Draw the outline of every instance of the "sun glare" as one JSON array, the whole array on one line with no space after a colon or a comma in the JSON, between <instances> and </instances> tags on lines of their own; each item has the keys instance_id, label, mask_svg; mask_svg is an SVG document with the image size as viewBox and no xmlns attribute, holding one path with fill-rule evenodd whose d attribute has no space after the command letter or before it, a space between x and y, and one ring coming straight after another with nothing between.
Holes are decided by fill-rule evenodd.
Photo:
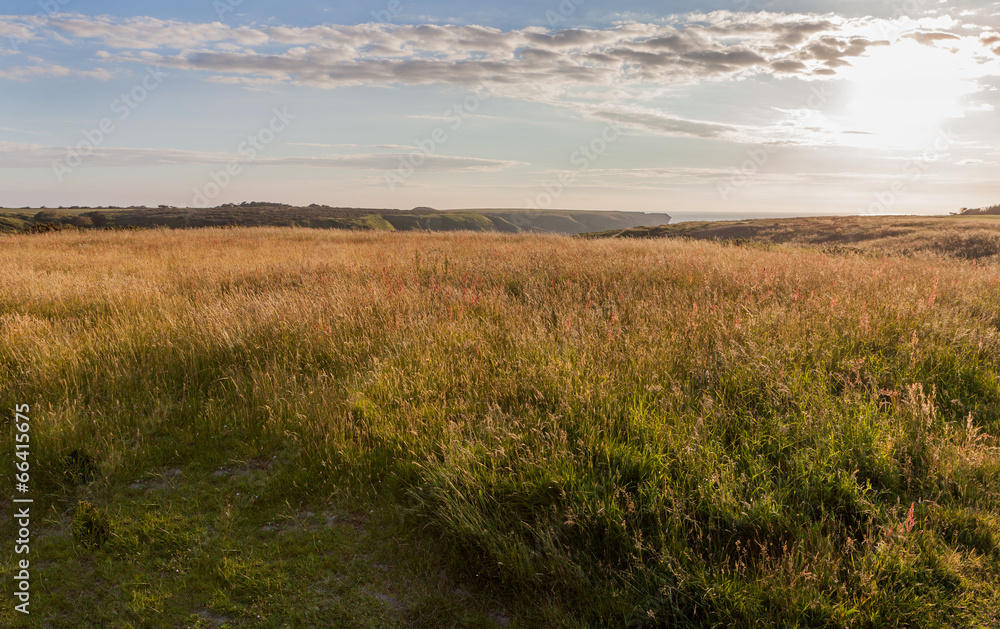
<instances>
[{"instance_id":1,"label":"sun glare","mask_svg":"<svg viewBox=\"0 0 1000 629\"><path fill-rule=\"evenodd\" d=\"M853 85L852 96L840 121L842 131L852 136L851 143L875 147L911 149L923 146L940 131L948 119L963 117L962 97L975 90L975 83L970 79L966 57L959 52L922 45L914 41L904 40L893 45L874 49L869 56L855 61L852 68L845 69L844 75Z\"/></svg>"}]
</instances>

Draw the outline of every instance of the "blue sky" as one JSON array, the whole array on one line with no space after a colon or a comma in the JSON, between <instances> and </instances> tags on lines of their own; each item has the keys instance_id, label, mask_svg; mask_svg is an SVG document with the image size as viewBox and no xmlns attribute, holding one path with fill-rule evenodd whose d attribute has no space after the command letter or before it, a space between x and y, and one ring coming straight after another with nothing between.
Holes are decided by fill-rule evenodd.
<instances>
[{"instance_id":1,"label":"blue sky","mask_svg":"<svg viewBox=\"0 0 1000 629\"><path fill-rule=\"evenodd\" d=\"M56 0L3 2L0 18L0 206L157 205L194 206L256 200L368 207L544 207L664 211L685 217L721 214L939 213L1000 203L997 103L1000 99L1000 2L750 0L617 3L589 0L442 3L417 0L277 3L252 0L185 0L169 3Z\"/></svg>"}]
</instances>

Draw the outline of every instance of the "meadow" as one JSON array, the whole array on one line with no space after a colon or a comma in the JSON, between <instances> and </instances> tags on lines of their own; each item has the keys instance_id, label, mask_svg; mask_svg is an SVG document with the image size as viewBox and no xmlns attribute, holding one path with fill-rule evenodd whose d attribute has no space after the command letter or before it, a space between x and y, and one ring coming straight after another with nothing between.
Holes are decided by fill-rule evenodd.
<instances>
[{"instance_id":1,"label":"meadow","mask_svg":"<svg viewBox=\"0 0 1000 629\"><path fill-rule=\"evenodd\" d=\"M596 239L487 233L354 232L277 228L210 228L198 230L88 231L0 235L0 399L3 453L13 453L13 408L31 404L32 483L38 520L32 547L32 616L16 616L10 597L0 608L3 626L99 627L1000 627L1000 265L946 255L896 256L778 244L737 246L688 238ZM5 516L0 529L3 580L12 583L14 525ZM79 531L86 500L106 540Z\"/></svg>"}]
</instances>

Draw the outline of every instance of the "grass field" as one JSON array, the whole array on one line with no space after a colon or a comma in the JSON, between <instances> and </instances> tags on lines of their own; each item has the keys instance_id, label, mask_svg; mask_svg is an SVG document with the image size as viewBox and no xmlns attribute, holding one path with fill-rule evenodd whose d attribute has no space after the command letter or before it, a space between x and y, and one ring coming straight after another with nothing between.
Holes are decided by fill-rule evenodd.
<instances>
[{"instance_id":1,"label":"grass field","mask_svg":"<svg viewBox=\"0 0 1000 629\"><path fill-rule=\"evenodd\" d=\"M137 232L85 231L0 236L0 400L4 415L3 453L13 453L13 408L30 403L33 522L31 627L186 627L997 627L1000 620L1000 266L943 255L896 257L780 246L744 247L686 239L583 239L535 235L351 232L241 228ZM82 499L94 505L109 537L98 549L72 527ZM13 583L13 543L3 542L3 580ZM22 622L7 595L0 626ZM2 518L0 540L17 537L10 517Z\"/></svg>"}]
</instances>

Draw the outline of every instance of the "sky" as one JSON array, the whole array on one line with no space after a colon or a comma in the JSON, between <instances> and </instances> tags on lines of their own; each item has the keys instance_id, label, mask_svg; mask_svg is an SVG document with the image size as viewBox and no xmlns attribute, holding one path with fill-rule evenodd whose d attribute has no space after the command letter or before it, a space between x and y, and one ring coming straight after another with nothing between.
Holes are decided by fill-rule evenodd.
<instances>
[{"instance_id":1,"label":"sky","mask_svg":"<svg viewBox=\"0 0 1000 629\"><path fill-rule=\"evenodd\" d=\"M0 4L0 207L168 205L194 207L254 201L378 208L520 208L611 209L667 212L679 218L837 214L939 214L1000 203L1000 115L1000 2L916 0L735 0L621 3L604 0L527 0L442 2L419 0L269 2L262 0L180 0L169 3L110 0L3 0Z\"/></svg>"}]
</instances>

